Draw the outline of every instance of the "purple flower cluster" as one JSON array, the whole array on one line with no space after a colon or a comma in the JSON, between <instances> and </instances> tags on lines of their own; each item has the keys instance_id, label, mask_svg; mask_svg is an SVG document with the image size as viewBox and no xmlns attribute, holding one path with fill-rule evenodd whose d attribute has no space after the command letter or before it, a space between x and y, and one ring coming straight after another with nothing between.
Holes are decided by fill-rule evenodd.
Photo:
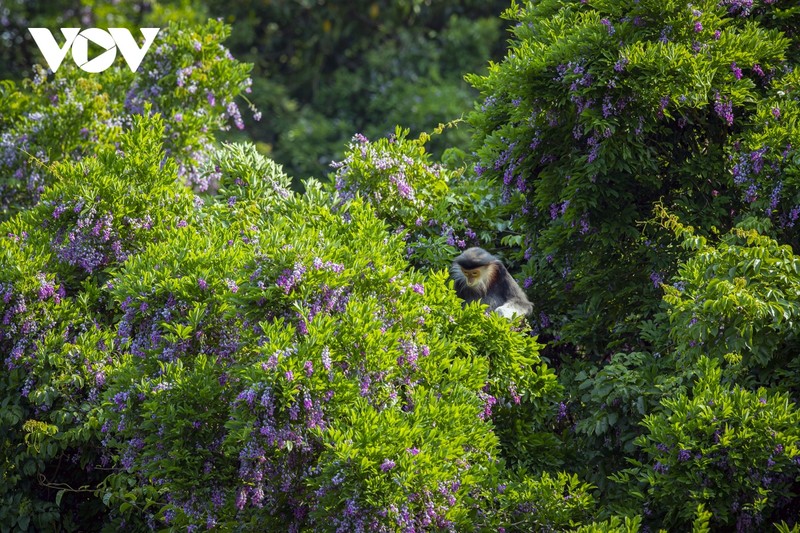
<instances>
[{"instance_id":1,"label":"purple flower cluster","mask_svg":"<svg viewBox=\"0 0 800 533\"><path fill-rule=\"evenodd\" d=\"M292 270L287 269L277 278L276 285L282 289L285 294L289 294L301 281L306 271L306 267L302 264L298 262L294 266Z\"/></svg>"},{"instance_id":2,"label":"purple flower cluster","mask_svg":"<svg viewBox=\"0 0 800 533\"><path fill-rule=\"evenodd\" d=\"M728 126L732 126L734 121L733 106L732 102L729 96L722 96L718 91L715 96L714 109L716 113Z\"/></svg>"},{"instance_id":3,"label":"purple flower cluster","mask_svg":"<svg viewBox=\"0 0 800 533\"><path fill-rule=\"evenodd\" d=\"M780 180L775 186L770 196L769 206L767 210L767 215L770 216L777 212L778 206L780 200L783 184Z\"/></svg>"},{"instance_id":4,"label":"purple flower cluster","mask_svg":"<svg viewBox=\"0 0 800 533\"><path fill-rule=\"evenodd\" d=\"M487 420L491 418L492 414L492 407L497 403L497 399L493 396L487 393L481 393L479 396L483 399L484 403L483 411L479 415L480 420Z\"/></svg>"},{"instance_id":5,"label":"purple flower cluster","mask_svg":"<svg viewBox=\"0 0 800 533\"><path fill-rule=\"evenodd\" d=\"M397 191L401 198L406 199L413 200L414 196L414 191L412 187L408 184L403 173L402 172L398 172L393 174L389 177L389 181L397 187Z\"/></svg>"},{"instance_id":6,"label":"purple flower cluster","mask_svg":"<svg viewBox=\"0 0 800 533\"><path fill-rule=\"evenodd\" d=\"M121 237L121 233L116 229L112 213L98 214L96 205L84 210L84 201L80 200L73 204L60 204L55 207L53 217L60 223L53 240L53 247L58 258L69 265L75 266L90 274L113 262L123 262L128 258L130 244ZM63 216L69 207L70 217Z\"/></svg>"},{"instance_id":7,"label":"purple flower cluster","mask_svg":"<svg viewBox=\"0 0 800 533\"><path fill-rule=\"evenodd\" d=\"M719 3L720 6L728 6L728 10L730 14L737 14L742 17L746 17L751 13L753 6L753 0L720 0Z\"/></svg>"},{"instance_id":8,"label":"purple flower cluster","mask_svg":"<svg viewBox=\"0 0 800 533\"><path fill-rule=\"evenodd\" d=\"M558 411L556 418L556 421L559 422L566 420L568 415L568 410L567 405L563 402L559 402Z\"/></svg>"},{"instance_id":9,"label":"purple flower cluster","mask_svg":"<svg viewBox=\"0 0 800 533\"><path fill-rule=\"evenodd\" d=\"M60 289L60 294L56 294L55 287L53 282L47 281L43 274L38 274L37 279L39 282L38 299L42 301L54 296L56 296L56 303L60 302L60 298L63 294L63 289Z\"/></svg>"},{"instance_id":10,"label":"purple flower cluster","mask_svg":"<svg viewBox=\"0 0 800 533\"><path fill-rule=\"evenodd\" d=\"M650 279L653 284L654 288L659 288L664 281L663 277L663 273L659 272L651 272L650 275Z\"/></svg>"},{"instance_id":11,"label":"purple flower cluster","mask_svg":"<svg viewBox=\"0 0 800 533\"><path fill-rule=\"evenodd\" d=\"M235 102L229 101L225 106L226 116L234 121L234 123L238 129L244 129L244 125L240 110Z\"/></svg>"}]
</instances>

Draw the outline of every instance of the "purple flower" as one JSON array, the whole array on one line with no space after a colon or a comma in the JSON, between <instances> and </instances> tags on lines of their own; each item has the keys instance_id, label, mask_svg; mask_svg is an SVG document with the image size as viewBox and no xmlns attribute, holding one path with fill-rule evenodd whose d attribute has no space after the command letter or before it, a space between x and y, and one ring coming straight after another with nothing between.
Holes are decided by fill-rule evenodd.
<instances>
[{"instance_id":1,"label":"purple flower","mask_svg":"<svg viewBox=\"0 0 800 533\"><path fill-rule=\"evenodd\" d=\"M246 504L247 498L246 493L246 489L243 487L238 490L235 506L237 510L242 510Z\"/></svg>"},{"instance_id":2,"label":"purple flower","mask_svg":"<svg viewBox=\"0 0 800 533\"><path fill-rule=\"evenodd\" d=\"M604 118L607 118L613 115L615 110L615 107L609 96L606 96L603 101L602 108L602 113ZM580 133L578 130L578 136L575 138L580 138Z\"/></svg>"},{"instance_id":3,"label":"purple flower","mask_svg":"<svg viewBox=\"0 0 800 533\"><path fill-rule=\"evenodd\" d=\"M728 5L729 6L728 10L730 14L734 14L738 13L742 17L748 16L752 10L753 4L753 0L721 0L719 3L720 6Z\"/></svg>"},{"instance_id":4,"label":"purple flower","mask_svg":"<svg viewBox=\"0 0 800 533\"><path fill-rule=\"evenodd\" d=\"M615 29L612 24L608 19L604 18L599 21L606 27L609 35L613 35L615 33Z\"/></svg>"},{"instance_id":5,"label":"purple flower","mask_svg":"<svg viewBox=\"0 0 800 533\"><path fill-rule=\"evenodd\" d=\"M559 408L557 416L557 421L561 421L567 418L567 406L564 402L560 402L559 404Z\"/></svg>"},{"instance_id":6,"label":"purple flower","mask_svg":"<svg viewBox=\"0 0 800 533\"><path fill-rule=\"evenodd\" d=\"M731 65L731 69L736 79L739 80L742 78L742 71L737 65L735 61Z\"/></svg>"},{"instance_id":7,"label":"purple flower","mask_svg":"<svg viewBox=\"0 0 800 533\"><path fill-rule=\"evenodd\" d=\"M694 30L696 33L700 33L703 29L702 23L700 21L696 21L694 24Z\"/></svg>"},{"instance_id":8,"label":"purple flower","mask_svg":"<svg viewBox=\"0 0 800 533\"><path fill-rule=\"evenodd\" d=\"M663 282L663 276L661 273L657 272L651 272L650 277L651 280L653 284L654 288L659 288L660 286Z\"/></svg>"},{"instance_id":9,"label":"purple flower","mask_svg":"<svg viewBox=\"0 0 800 533\"><path fill-rule=\"evenodd\" d=\"M383 462L380 466L380 468L383 472L387 472L392 469L396 466L395 462L387 458Z\"/></svg>"},{"instance_id":10,"label":"purple flower","mask_svg":"<svg viewBox=\"0 0 800 533\"><path fill-rule=\"evenodd\" d=\"M198 281L198 286L203 290L205 290L207 287L207 283L203 278L199 278Z\"/></svg>"},{"instance_id":11,"label":"purple flower","mask_svg":"<svg viewBox=\"0 0 800 533\"><path fill-rule=\"evenodd\" d=\"M244 125L239 108L235 102L232 101L227 103L226 108L226 112L228 116L233 119L235 124L238 129L243 129ZM210 99L208 103L211 103Z\"/></svg>"},{"instance_id":12,"label":"purple flower","mask_svg":"<svg viewBox=\"0 0 800 533\"><path fill-rule=\"evenodd\" d=\"M40 275L36 277L39 279L40 287L38 291L38 296L39 300L45 300L51 297L55 294L55 288L53 283L46 281L44 275Z\"/></svg>"},{"instance_id":13,"label":"purple flower","mask_svg":"<svg viewBox=\"0 0 800 533\"><path fill-rule=\"evenodd\" d=\"M323 366L326 370L331 370L331 365L330 350L327 346L325 347L324 347L321 354L321 358Z\"/></svg>"},{"instance_id":14,"label":"purple flower","mask_svg":"<svg viewBox=\"0 0 800 533\"><path fill-rule=\"evenodd\" d=\"M690 451L685 449L681 449L679 452L677 457L679 462L685 462L691 459L691 453Z\"/></svg>"},{"instance_id":15,"label":"purple flower","mask_svg":"<svg viewBox=\"0 0 800 533\"><path fill-rule=\"evenodd\" d=\"M284 375L287 381L291 382L294 378L293 373L292 371L286 371Z\"/></svg>"},{"instance_id":16,"label":"purple flower","mask_svg":"<svg viewBox=\"0 0 800 533\"><path fill-rule=\"evenodd\" d=\"M289 294L294 287L300 282L306 270L305 266L298 262L291 271L287 269L277 278L276 285L282 288L285 294Z\"/></svg>"},{"instance_id":17,"label":"purple flower","mask_svg":"<svg viewBox=\"0 0 800 533\"><path fill-rule=\"evenodd\" d=\"M734 119L732 102L728 96L722 97L717 91L715 98L714 109L718 116L726 122L728 126L732 126Z\"/></svg>"},{"instance_id":18,"label":"purple flower","mask_svg":"<svg viewBox=\"0 0 800 533\"><path fill-rule=\"evenodd\" d=\"M405 181L404 176L402 172L398 172L390 176L389 181L395 185L400 196L405 199L413 199L414 192L412 187Z\"/></svg>"}]
</instances>

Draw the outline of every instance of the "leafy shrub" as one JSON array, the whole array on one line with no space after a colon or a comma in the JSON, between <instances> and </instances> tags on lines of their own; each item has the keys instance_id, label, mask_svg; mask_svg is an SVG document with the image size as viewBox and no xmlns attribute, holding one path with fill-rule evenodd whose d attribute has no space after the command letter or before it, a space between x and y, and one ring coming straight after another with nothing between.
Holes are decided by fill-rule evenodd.
<instances>
[{"instance_id":1,"label":"leafy shrub","mask_svg":"<svg viewBox=\"0 0 800 533\"><path fill-rule=\"evenodd\" d=\"M780 242L796 242L799 205L796 150L798 104L794 95L797 85L797 9L789 2L665 2L613 1L587 2L551 0L512 6L504 15L515 23L508 56L485 76L468 77L484 99L468 119L475 127L476 172L502 184L511 231L525 235L512 257L523 265L544 316L541 321L556 338L581 353L604 355L638 342L638 323L656 313L660 298L659 284L674 272L678 251L671 236L653 224L644 225L657 201L704 233L714 226L725 230L749 214L772 217Z\"/></svg>"},{"instance_id":2,"label":"leafy shrub","mask_svg":"<svg viewBox=\"0 0 800 533\"><path fill-rule=\"evenodd\" d=\"M489 523L479 522L475 525L483 531L525 531L562 530L591 519L594 510L595 500L591 493L593 487L580 481L577 476L561 473L552 476L545 472L537 477L513 477L506 482L498 486L494 501L495 507L486 506L478 513Z\"/></svg>"},{"instance_id":3,"label":"leafy shrub","mask_svg":"<svg viewBox=\"0 0 800 533\"><path fill-rule=\"evenodd\" d=\"M667 354L642 352L616 353L601 365L588 362L561 367L559 381L568 386L565 401L560 405L556 428L561 430L559 434L561 461L584 479L589 480L603 491L605 503L624 504L629 499L626 488L610 482L608 476L626 465L626 458L636 454L635 439L642 433L640 423L645 416L658 411L659 403L665 394L685 387L685 370L676 368L673 358Z\"/></svg>"},{"instance_id":4,"label":"leafy shrub","mask_svg":"<svg viewBox=\"0 0 800 533\"><path fill-rule=\"evenodd\" d=\"M517 413L533 426L545 419L557 388L554 375L537 357L538 345L525 329L473 305L463 308L442 270L426 276L407 267L400 236L390 235L370 207L357 199L331 209L331 197L312 181L302 197L289 192L289 178L250 146L230 145L213 154L201 173L214 172L220 183L219 194L203 202L176 181L177 165L159 148L164 128L157 116L138 118L116 148L101 148L99 156L53 166L58 183L44 192L41 203L3 223L0 314L10 322L0 342L8 355L2 384L4 412L2 524L21 528L82 527L81 511L112 527L133 528L254 525L321 530L392 529L402 527L454 529L473 523L490 498L508 510L552 486L548 478L519 480L521 489L495 496L505 477L493 412ZM563 477L556 485L577 498L563 507L561 491L536 523L559 523L591 512L586 486ZM492 514L485 523L503 522L502 515Z\"/></svg>"},{"instance_id":5,"label":"leafy shrub","mask_svg":"<svg viewBox=\"0 0 800 533\"><path fill-rule=\"evenodd\" d=\"M243 122L235 98L250 89L249 65L236 62L222 43L230 29L218 21L210 21L202 26L189 30L185 24L172 23L161 31L157 40L135 74L126 65L118 63L102 73L88 76L70 61L65 61L54 76L39 68L33 80L24 80L18 84L6 81L0 84L0 154L0 217L7 218L18 209L35 204L46 186L55 179L48 170L48 163L68 158L79 160L91 154L98 145L113 146L131 125L134 116L158 111L165 119L165 148L179 162L180 174L190 183L202 191L215 184L200 180L196 169L210 149L215 131L228 128L229 118L241 129Z\"/></svg>"},{"instance_id":6,"label":"leafy shrub","mask_svg":"<svg viewBox=\"0 0 800 533\"><path fill-rule=\"evenodd\" d=\"M681 393L662 401L663 412L645 418L643 424L647 432L636 441L648 458L634 470L640 479L646 481L646 496L650 512L664 515L665 523L675 527L684 527L694 515L696 504L703 503L712 514L711 522L714 526L750 530L770 518L775 519L794 495L792 488L800 475L800 413L785 393L769 393L763 388L753 391L720 383L722 372L717 362L705 357L697 363L698 378L690 394Z\"/></svg>"},{"instance_id":7,"label":"leafy shrub","mask_svg":"<svg viewBox=\"0 0 800 533\"><path fill-rule=\"evenodd\" d=\"M771 228L769 220L747 220L720 238L718 243L711 244L696 232L664 214L665 224L684 240L683 245L693 254L679 269L672 286L666 286L664 299L668 306L672 336L680 360L693 361L703 354L729 363L730 374L741 384L754 379L756 384L773 383L796 394L800 387L796 378L798 343L795 323L800 312L800 260L788 245L782 245L761 232Z\"/></svg>"},{"instance_id":8,"label":"leafy shrub","mask_svg":"<svg viewBox=\"0 0 800 533\"><path fill-rule=\"evenodd\" d=\"M190 192L176 184L176 166L170 159L165 162L158 141L164 130L161 122L148 122L120 138L119 148L107 147L98 155L73 163L55 163L51 168L58 181L44 192L40 203L3 223L0 242L0 285L3 295L0 304L0 351L3 355L2 391L2 447L3 481L0 487L0 523L6 528L15 525L22 530L45 530L57 523L66 528L93 521L103 510L101 502L91 496L111 461L96 447L100 428L98 409L107 369L114 361L116 311L104 289L110 278L107 269L142 251L149 244L162 239L193 211Z\"/></svg>"},{"instance_id":9,"label":"leafy shrub","mask_svg":"<svg viewBox=\"0 0 800 533\"><path fill-rule=\"evenodd\" d=\"M398 128L393 136L372 141L359 133L353 138L342 161L334 163L335 173L332 177L332 185L343 202L357 196L370 203L377 213L393 230L403 233L407 244L406 255L416 266L438 268L447 267L459 251L488 241L496 223L496 209L498 202L491 184L485 180L472 180L463 178L463 169L453 170L443 163L433 163L425 145L431 137L423 135L418 139L407 139L409 131Z\"/></svg>"},{"instance_id":10,"label":"leafy shrub","mask_svg":"<svg viewBox=\"0 0 800 533\"><path fill-rule=\"evenodd\" d=\"M637 515L632 518L628 517L621 518L616 516L602 522L595 522L584 525L574 530L575 533L636 533L640 531L641 521L641 517ZM699 531L694 533L700 533Z\"/></svg>"}]
</instances>

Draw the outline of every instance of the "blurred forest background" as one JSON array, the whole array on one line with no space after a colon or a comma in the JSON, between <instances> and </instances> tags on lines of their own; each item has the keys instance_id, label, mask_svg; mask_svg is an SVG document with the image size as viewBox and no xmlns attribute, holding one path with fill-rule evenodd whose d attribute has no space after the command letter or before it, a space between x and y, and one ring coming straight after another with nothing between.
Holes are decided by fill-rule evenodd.
<instances>
[{"instance_id":1,"label":"blurred forest background","mask_svg":"<svg viewBox=\"0 0 800 533\"><path fill-rule=\"evenodd\" d=\"M248 114L244 131L229 135L233 140L254 140L260 152L278 161L295 180L313 176L322 179L330 170L330 162L340 159L349 139L358 131L370 138L391 134L399 123L414 133L429 131L439 123L459 119L476 99L477 92L464 81L465 73L484 73L489 60L499 60L504 54L507 31L499 15L510 3L496 0L398 0L382 1L270 0L231 2L216 0L135 1L131 2L86 0L79 2L64 0L46 1L10 0L0 3L0 72L5 80L31 77L31 66L43 60L26 28L43 27L55 30L61 27L158 27L177 20L200 24L211 16L233 26L226 44L237 60L253 64L251 101L264 117L258 123ZM427 148L439 156L445 147L466 147L470 139L466 126L436 137Z\"/></svg>"}]
</instances>

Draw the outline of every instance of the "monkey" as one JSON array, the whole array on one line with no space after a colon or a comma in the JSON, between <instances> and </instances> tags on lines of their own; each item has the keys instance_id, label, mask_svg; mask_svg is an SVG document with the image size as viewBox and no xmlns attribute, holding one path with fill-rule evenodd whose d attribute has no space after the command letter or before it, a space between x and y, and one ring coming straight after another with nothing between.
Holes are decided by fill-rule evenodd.
<instances>
[{"instance_id":1,"label":"monkey","mask_svg":"<svg viewBox=\"0 0 800 533\"><path fill-rule=\"evenodd\" d=\"M515 315L528 316L532 311L533 307L522 290L507 270L501 261L480 247L474 247L466 250L454 260L451 266L450 273L453 279L457 295L467 303L478 300L500 315L510 319Z\"/></svg>"}]
</instances>

